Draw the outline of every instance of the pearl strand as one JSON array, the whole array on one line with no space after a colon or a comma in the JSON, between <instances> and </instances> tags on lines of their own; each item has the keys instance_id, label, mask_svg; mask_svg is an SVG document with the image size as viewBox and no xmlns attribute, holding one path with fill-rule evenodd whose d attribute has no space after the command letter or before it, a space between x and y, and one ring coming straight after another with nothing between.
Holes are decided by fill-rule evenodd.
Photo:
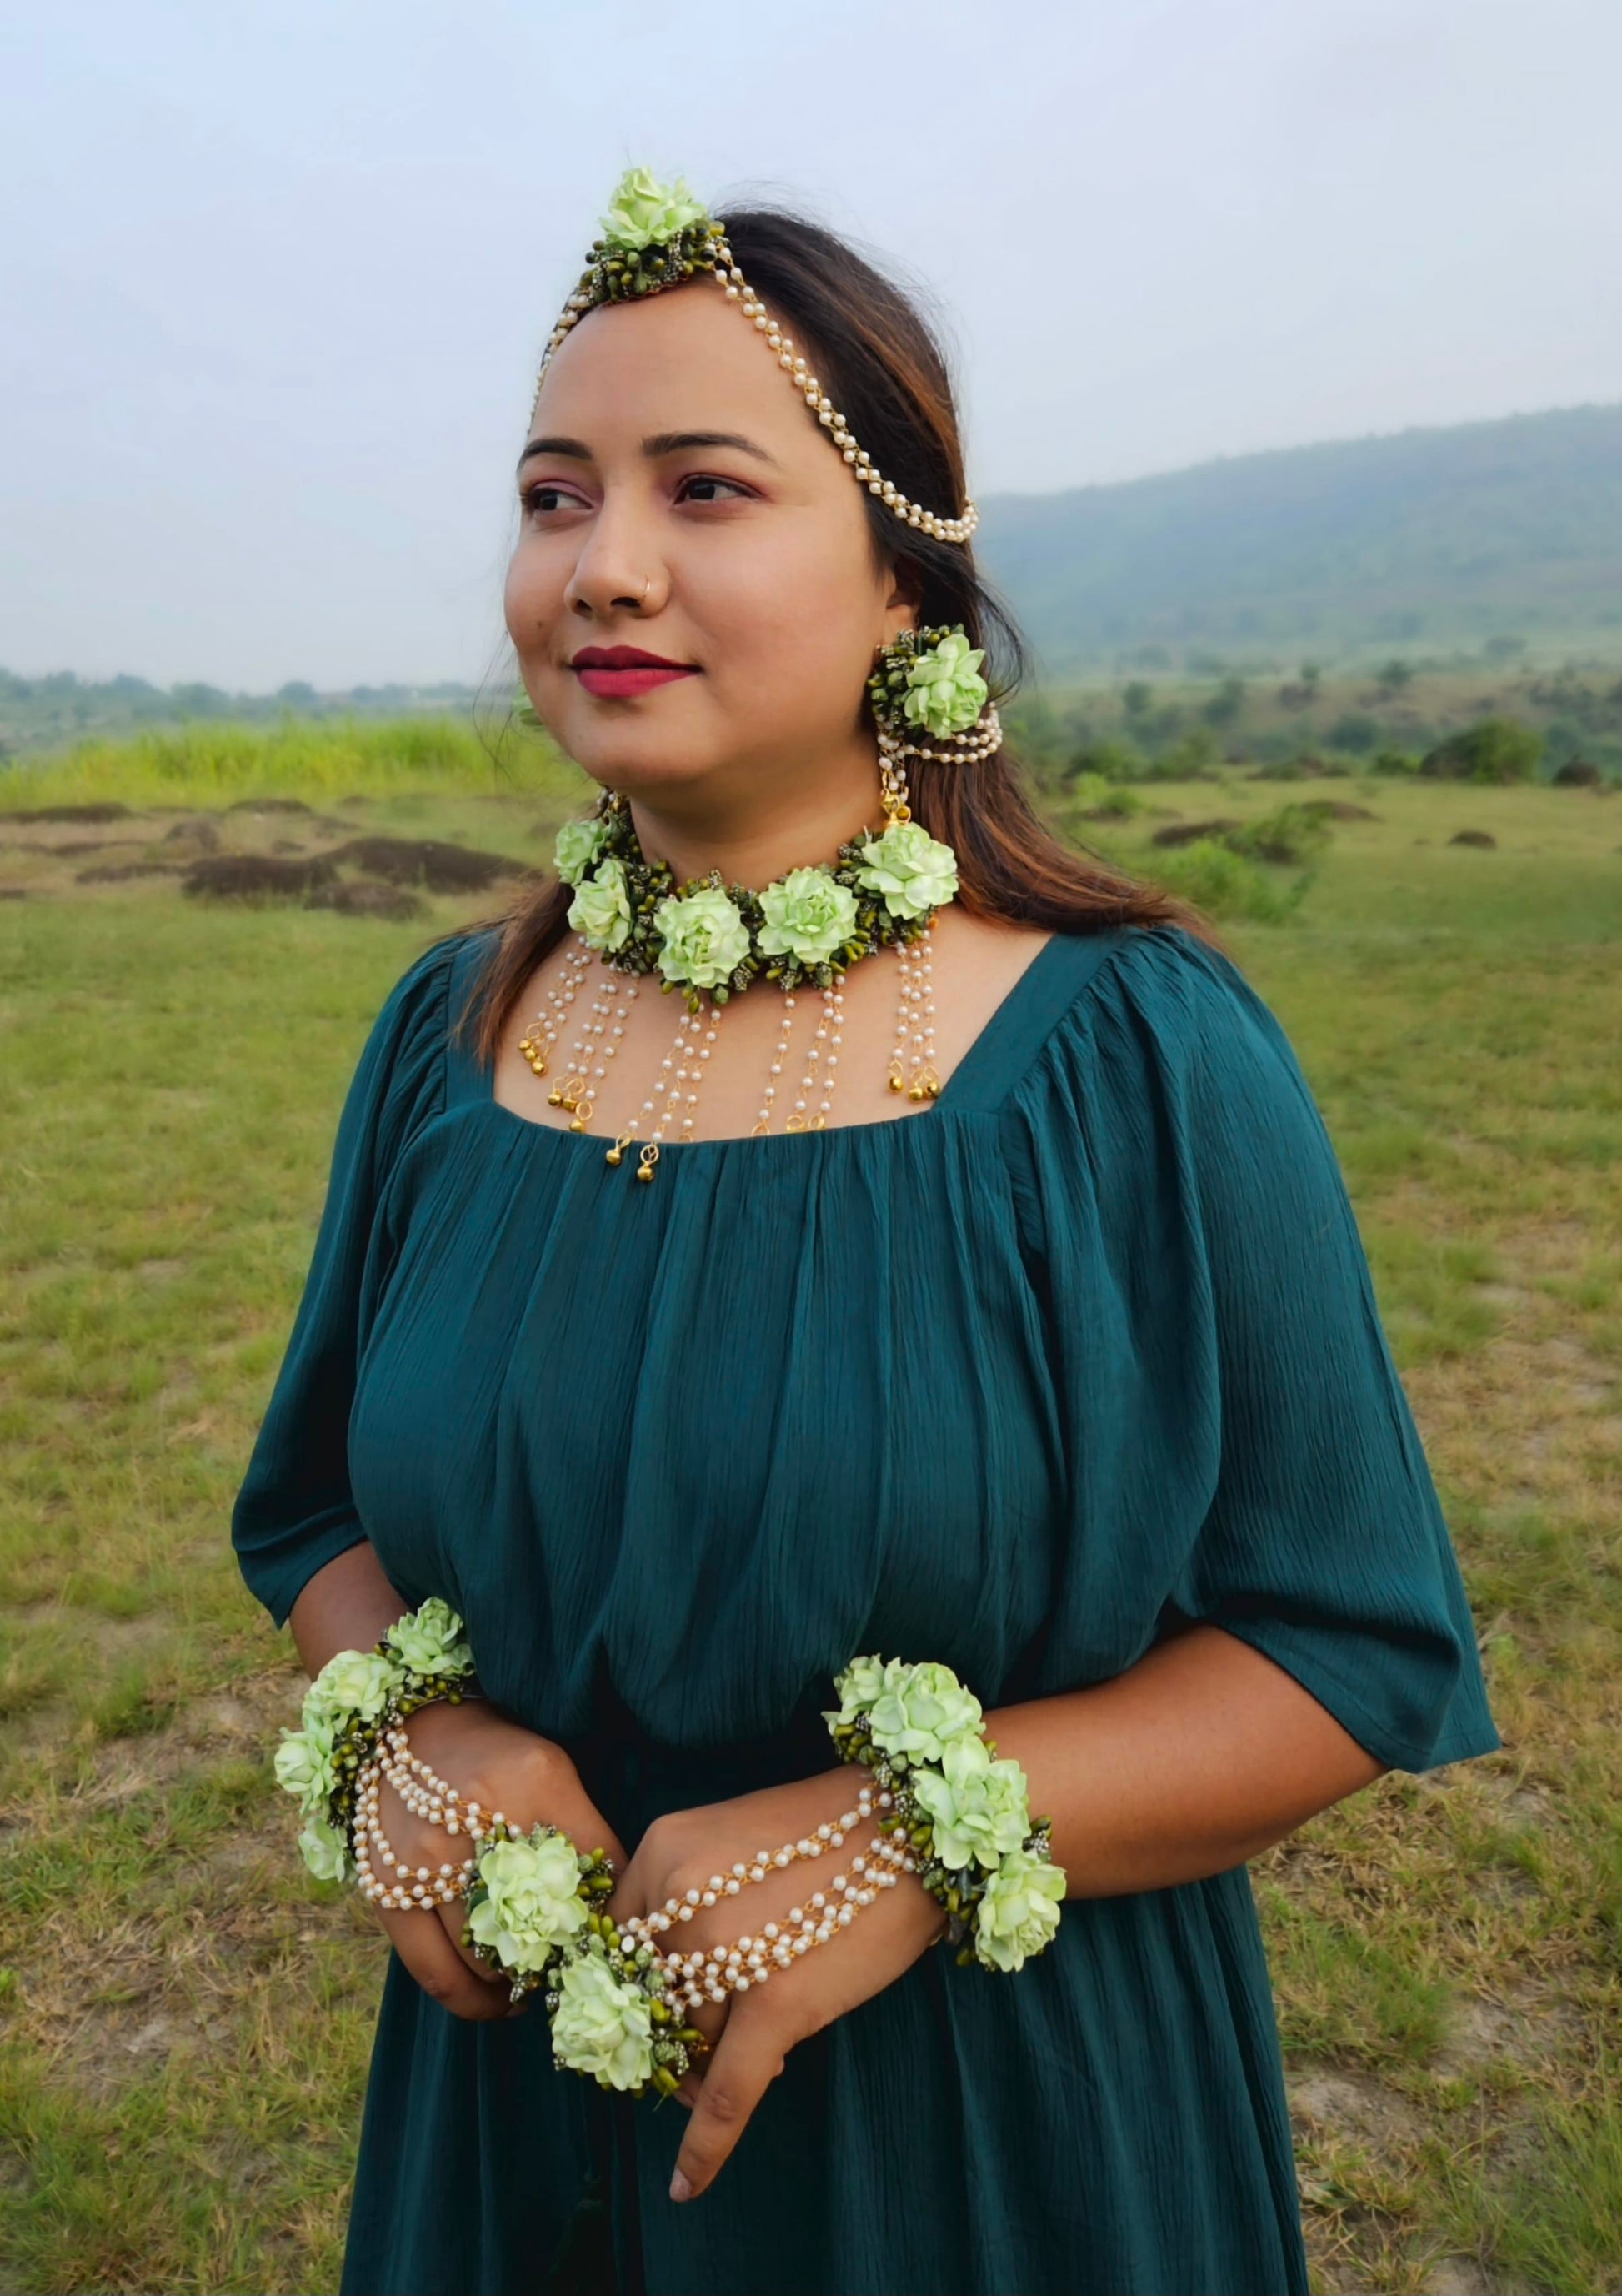
<instances>
[{"instance_id":1,"label":"pearl strand","mask_svg":"<svg viewBox=\"0 0 1622 2296\"><path fill-rule=\"evenodd\" d=\"M375 1755L365 1763L357 1775L356 1806L352 1829L352 1849L360 1895L387 1911L430 1910L464 1897L476 1860L471 1855L457 1864L441 1863L437 1870L423 1865L413 1869L397 1856L382 1830L379 1810L379 1791L382 1767ZM381 1863L396 1875L392 1883L380 1879L371 1861L373 1849Z\"/></svg>"},{"instance_id":2,"label":"pearl strand","mask_svg":"<svg viewBox=\"0 0 1622 2296\"><path fill-rule=\"evenodd\" d=\"M761 1984L815 1948L831 1942L885 1890L895 1887L904 1873L916 1871L917 1862L908 1847L876 1835L864 1852L853 1858L849 1873L833 1875L828 1892L817 1891L804 1905L791 1907L782 1922L766 1922L758 1937L746 1932L732 1944L719 1944L704 1953L659 1955L658 1958L676 2003L688 2011Z\"/></svg>"},{"instance_id":3,"label":"pearl strand","mask_svg":"<svg viewBox=\"0 0 1622 2296\"><path fill-rule=\"evenodd\" d=\"M612 972L607 972L568 1059L565 1072L548 1096L550 1105L563 1107L570 1115L569 1130L578 1133L587 1131L594 1113L595 1097L608 1074L608 1065L624 1035L624 1022L615 1017L615 1000L620 993L620 985ZM636 983L627 981L623 991L627 1004L637 996ZM588 1074L586 1065L598 1055ZM612 1034L603 1042L612 1019Z\"/></svg>"},{"instance_id":4,"label":"pearl strand","mask_svg":"<svg viewBox=\"0 0 1622 2296\"><path fill-rule=\"evenodd\" d=\"M907 1088L909 1097L915 1101L937 1098L941 1088L935 1061L935 1007L930 936L931 929L927 926L917 945L917 953L912 967L914 1066Z\"/></svg>"},{"instance_id":5,"label":"pearl strand","mask_svg":"<svg viewBox=\"0 0 1622 2296\"><path fill-rule=\"evenodd\" d=\"M584 977L593 953L582 945L569 954L561 980L551 989L544 1002L544 1008L518 1047L537 1077L546 1075L550 1057L567 1021L568 1013L584 982Z\"/></svg>"},{"instance_id":6,"label":"pearl strand","mask_svg":"<svg viewBox=\"0 0 1622 2296\"><path fill-rule=\"evenodd\" d=\"M771 1115L777 1091L777 1079L781 1077L785 1064L796 1001L793 992L784 992L782 998L782 1023L770 1066L758 1118L751 1129L751 1136L763 1136L769 1133Z\"/></svg>"},{"instance_id":7,"label":"pearl strand","mask_svg":"<svg viewBox=\"0 0 1622 2296\"><path fill-rule=\"evenodd\" d=\"M698 1911L716 1906L723 1896L736 1896L746 1887L766 1880L773 1872L785 1869L797 1859L813 1859L842 1846L847 1835L872 1813L874 1800L872 1788L864 1783L858 1792L856 1808L819 1825L814 1833L774 1851L759 1850L752 1861L736 1861L728 1874L716 1873L701 1889L693 1885L684 1894L669 1898L664 1906L636 1924L648 1931L649 1940L668 1930L673 1923L690 1921ZM887 1793L879 1796L879 1807L889 1808L892 1798Z\"/></svg>"},{"instance_id":8,"label":"pearl strand","mask_svg":"<svg viewBox=\"0 0 1622 2296\"><path fill-rule=\"evenodd\" d=\"M679 1140L690 1140L698 1101L697 1088L690 1092L685 1087L699 1084L718 1034L718 1010L711 1006L709 1029L704 1029L704 1009L693 1013L684 1010L673 1047L661 1062L662 1073L675 1072L664 1106L641 1149L635 1177L641 1181L652 1181L659 1157L661 1138L684 1101ZM640 1116L632 1119L607 1152L606 1161L618 1166L640 1128ZM643 1104L641 1115L652 1114L655 1100L651 1096Z\"/></svg>"},{"instance_id":9,"label":"pearl strand","mask_svg":"<svg viewBox=\"0 0 1622 2296\"><path fill-rule=\"evenodd\" d=\"M842 1016L842 992L836 983L822 991L822 1011L813 1042L807 1052L807 1064L792 1114L788 1119L784 1130L793 1133L823 1129L831 1104L831 1095L836 1078L838 1046L843 1040L834 1030ZM815 1087L819 1061L822 1064L823 1094L815 1116L809 1114L810 1098Z\"/></svg>"}]
</instances>

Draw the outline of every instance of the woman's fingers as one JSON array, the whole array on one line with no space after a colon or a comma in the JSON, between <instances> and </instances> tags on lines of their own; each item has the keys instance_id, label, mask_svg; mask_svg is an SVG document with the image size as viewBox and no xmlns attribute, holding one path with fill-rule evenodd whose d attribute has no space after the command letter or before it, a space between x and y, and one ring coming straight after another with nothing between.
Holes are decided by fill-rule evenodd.
<instances>
[{"instance_id":1,"label":"woman's fingers","mask_svg":"<svg viewBox=\"0 0 1622 2296\"><path fill-rule=\"evenodd\" d=\"M469 2020L492 2021L506 2015L510 2007L510 1987L504 1979L494 1981L469 1967L434 1909L404 1913L385 1912L373 1907L403 1964L428 1996L455 2015Z\"/></svg>"},{"instance_id":2,"label":"woman's fingers","mask_svg":"<svg viewBox=\"0 0 1622 2296\"><path fill-rule=\"evenodd\" d=\"M733 2012L712 2056L707 2060L670 2185L670 2197L677 2202L698 2196L708 2187L732 2152L766 2090L784 2068L784 2052L775 2018Z\"/></svg>"}]
</instances>

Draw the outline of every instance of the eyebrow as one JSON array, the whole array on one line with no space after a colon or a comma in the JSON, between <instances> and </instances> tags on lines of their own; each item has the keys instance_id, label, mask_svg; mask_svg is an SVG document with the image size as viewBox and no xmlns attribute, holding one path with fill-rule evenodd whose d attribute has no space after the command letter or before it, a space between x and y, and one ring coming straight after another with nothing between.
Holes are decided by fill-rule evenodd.
<instances>
[{"instance_id":1,"label":"eyebrow","mask_svg":"<svg viewBox=\"0 0 1622 2296\"><path fill-rule=\"evenodd\" d=\"M741 434L714 430L691 430L653 433L642 441L642 453L651 460L678 452L709 448L733 448L774 466L775 459L767 451ZM556 435L538 437L527 443L516 466L520 472L527 462L537 455L548 455L586 461L593 459L592 450L584 440Z\"/></svg>"}]
</instances>

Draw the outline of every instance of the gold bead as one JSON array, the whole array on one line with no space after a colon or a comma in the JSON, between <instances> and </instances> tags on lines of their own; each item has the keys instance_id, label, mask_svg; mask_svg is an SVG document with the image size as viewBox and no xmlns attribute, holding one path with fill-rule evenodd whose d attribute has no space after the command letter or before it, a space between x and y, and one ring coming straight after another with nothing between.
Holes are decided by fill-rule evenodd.
<instances>
[{"instance_id":1,"label":"gold bead","mask_svg":"<svg viewBox=\"0 0 1622 2296\"><path fill-rule=\"evenodd\" d=\"M914 1085L908 1089L908 1098L914 1102L921 1102L926 1095L924 1086Z\"/></svg>"},{"instance_id":2,"label":"gold bead","mask_svg":"<svg viewBox=\"0 0 1622 2296\"><path fill-rule=\"evenodd\" d=\"M905 1087L905 1080L899 1073L892 1072L889 1078L889 1089L893 1093L900 1093Z\"/></svg>"},{"instance_id":3,"label":"gold bead","mask_svg":"<svg viewBox=\"0 0 1622 2296\"><path fill-rule=\"evenodd\" d=\"M618 1167L622 1160L623 1152L617 1146L613 1146L606 1152L605 1160L610 1167Z\"/></svg>"},{"instance_id":4,"label":"gold bead","mask_svg":"<svg viewBox=\"0 0 1622 2296\"><path fill-rule=\"evenodd\" d=\"M640 1164L636 1172L636 1177L639 1181L647 1182L651 1181L654 1176L654 1167L650 1164Z\"/></svg>"},{"instance_id":5,"label":"gold bead","mask_svg":"<svg viewBox=\"0 0 1622 2296\"><path fill-rule=\"evenodd\" d=\"M548 1096L548 1104L555 1107L562 1104L562 1095L561 1089L554 1087Z\"/></svg>"},{"instance_id":6,"label":"gold bead","mask_svg":"<svg viewBox=\"0 0 1622 2296\"><path fill-rule=\"evenodd\" d=\"M569 1128L572 1133L583 1133L586 1129L586 1119L581 1116L577 1114L572 1119Z\"/></svg>"}]
</instances>

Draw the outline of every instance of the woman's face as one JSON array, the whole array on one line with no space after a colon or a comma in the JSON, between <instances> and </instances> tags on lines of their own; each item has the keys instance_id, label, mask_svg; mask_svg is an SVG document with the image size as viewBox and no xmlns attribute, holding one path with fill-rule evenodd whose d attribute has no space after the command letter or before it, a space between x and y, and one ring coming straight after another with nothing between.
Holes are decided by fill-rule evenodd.
<instances>
[{"instance_id":1,"label":"woman's face","mask_svg":"<svg viewBox=\"0 0 1622 2296\"><path fill-rule=\"evenodd\" d=\"M561 746L601 783L651 797L699 782L759 795L872 740L863 729L864 687L878 647L916 621L891 572L875 566L863 491L758 333L706 278L635 304L600 307L574 329L550 362L518 473L521 526L505 582L505 615L529 698ZM656 657L683 673L664 678L593 663L621 648Z\"/></svg>"}]
</instances>

